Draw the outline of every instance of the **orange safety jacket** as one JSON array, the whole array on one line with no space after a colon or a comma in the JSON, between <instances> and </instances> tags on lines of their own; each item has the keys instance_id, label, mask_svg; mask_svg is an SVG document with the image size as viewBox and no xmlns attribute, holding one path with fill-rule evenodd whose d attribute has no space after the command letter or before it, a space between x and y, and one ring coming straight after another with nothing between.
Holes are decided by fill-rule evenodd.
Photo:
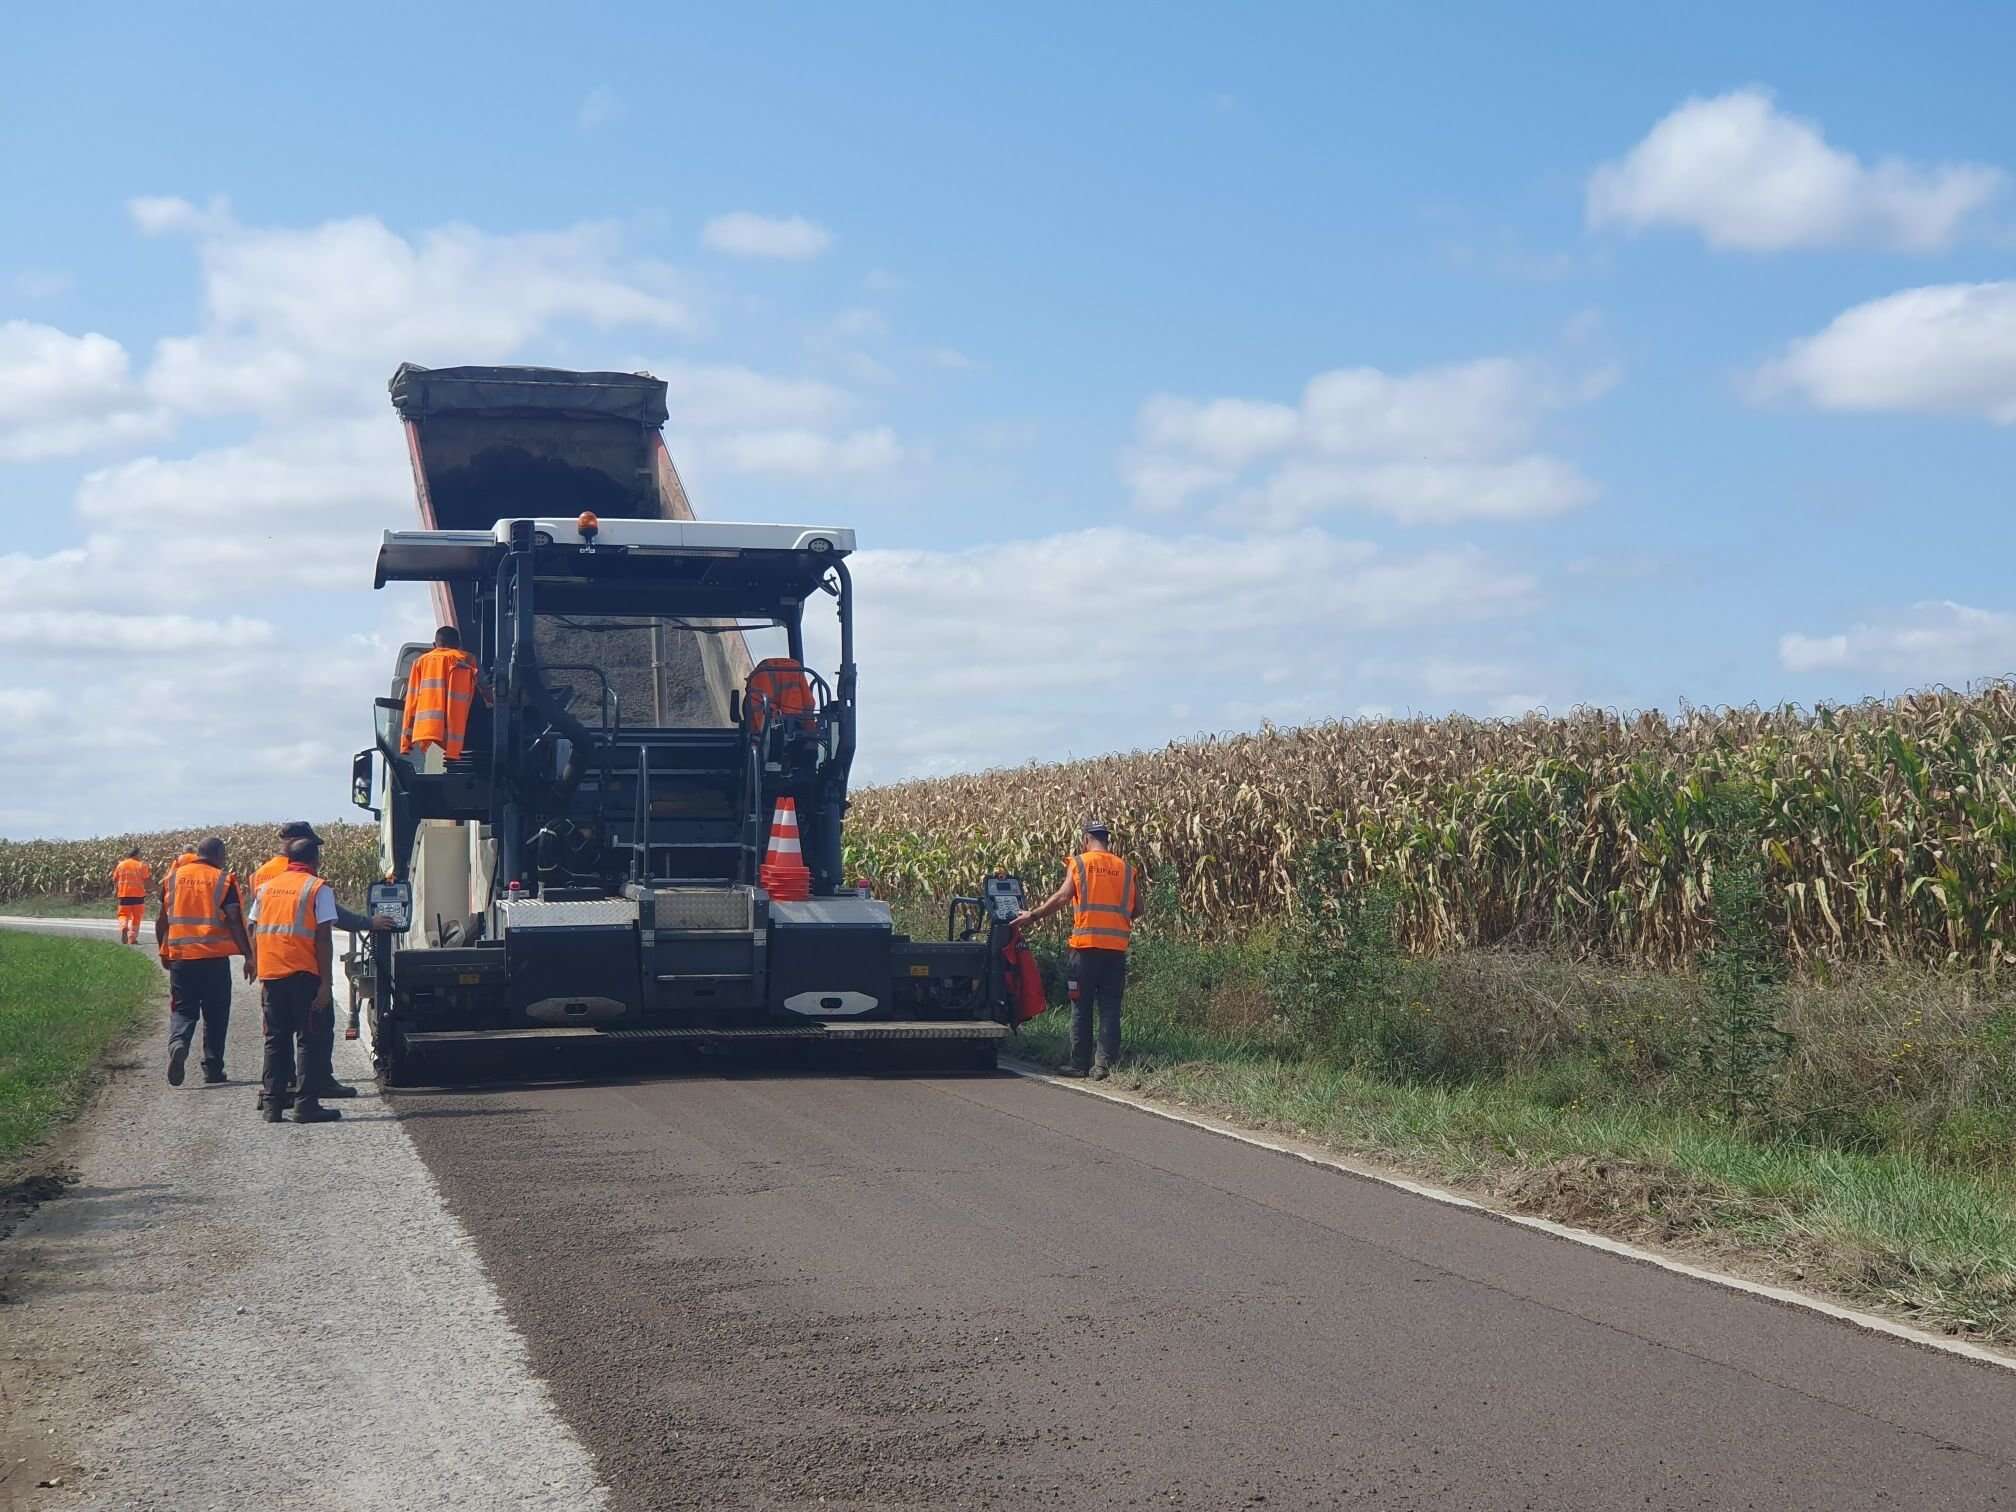
<instances>
[{"instance_id":1,"label":"orange safety jacket","mask_svg":"<svg viewBox=\"0 0 2016 1512\"><path fill-rule=\"evenodd\" d=\"M400 748L403 755L417 746L439 745L449 760L461 756L478 678L475 660L462 649L437 647L420 656L409 669Z\"/></svg>"},{"instance_id":2,"label":"orange safety jacket","mask_svg":"<svg viewBox=\"0 0 2016 1512\"><path fill-rule=\"evenodd\" d=\"M1068 946L1075 950L1126 950L1129 944L1133 914L1139 902L1138 879L1132 865L1111 851L1092 851L1070 857L1067 863L1074 893L1074 922Z\"/></svg>"},{"instance_id":3,"label":"orange safety jacket","mask_svg":"<svg viewBox=\"0 0 2016 1512\"><path fill-rule=\"evenodd\" d=\"M263 886L286 870L289 864L288 857L283 853L274 856L264 863L251 874L247 883L247 893L255 899Z\"/></svg>"},{"instance_id":4,"label":"orange safety jacket","mask_svg":"<svg viewBox=\"0 0 2016 1512\"><path fill-rule=\"evenodd\" d=\"M117 864L114 871L115 895L121 904L143 904L151 877L151 868L143 861L133 858L123 858Z\"/></svg>"},{"instance_id":5,"label":"orange safety jacket","mask_svg":"<svg viewBox=\"0 0 2016 1512\"><path fill-rule=\"evenodd\" d=\"M801 663L791 657L765 658L754 668L748 680L745 695L751 732L759 735L763 731L768 713L774 712L781 716L807 716L813 712L813 695Z\"/></svg>"},{"instance_id":6,"label":"orange safety jacket","mask_svg":"<svg viewBox=\"0 0 2016 1512\"><path fill-rule=\"evenodd\" d=\"M319 976L320 966L317 954L316 896L327 884L301 864L289 863L287 869L266 883L255 896L252 935L256 956L256 975L263 982L302 973Z\"/></svg>"},{"instance_id":7,"label":"orange safety jacket","mask_svg":"<svg viewBox=\"0 0 2016 1512\"><path fill-rule=\"evenodd\" d=\"M236 884L232 873L196 859L177 865L164 885L163 904L166 929L160 954L171 962L227 957L238 950L223 914L224 901L233 895Z\"/></svg>"}]
</instances>

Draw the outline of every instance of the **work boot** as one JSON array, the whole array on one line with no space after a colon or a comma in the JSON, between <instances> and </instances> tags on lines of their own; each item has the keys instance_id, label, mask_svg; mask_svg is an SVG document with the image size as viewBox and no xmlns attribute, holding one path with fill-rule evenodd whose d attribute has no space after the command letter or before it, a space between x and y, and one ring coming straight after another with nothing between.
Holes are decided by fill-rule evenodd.
<instances>
[{"instance_id":1,"label":"work boot","mask_svg":"<svg viewBox=\"0 0 2016 1512\"><path fill-rule=\"evenodd\" d=\"M277 1110L283 1112L293 1106L294 1099L291 1093L281 1094L277 1104ZM269 1107L269 1100L266 1093L262 1090L258 1095L256 1106L263 1111Z\"/></svg>"},{"instance_id":2,"label":"work boot","mask_svg":"<svg viewBox=\"0 0 2016 1512\"><path fill-rule=\"evenodd\" d=\"M315 1101L302 1101L295 1106L292 1120L298 1124L305 1124L337 1121L343 1118L340 1110L325 1108Z\"/></svg>"},{"instance_id":3,"label":"work boot","mask_svg":"<svg viewBox=\"0 0 2016 1512\"><path fill-rule=\"evenodd\" d=\"M269 1104L262 1097L259 1107L261 1120L267 1123L277 1123L283 1120L284 1109L279 1104Z\"/></svg>"},{"instance_id":4,"label":"work boot","mask_svg":"<svg viewBox=\"0 0 2016 1512\"><path fill-rule=\"evenodd\" d=\"M1073 1064L1067 1063L1056 1067L1056 1074L1061 1077L1080 1079L1088 1076L1087 1068Z\"/></svg>"},{"instance_id":5,"label":"work boot","mask_svg":"<svg viewBox=\"0 0 2016 1512\"><path fill-rule=\"evenodd\" d=\"M334 1081L330 1081L317 1088L316 1097L324 1099L345 1099L358 1097L359 1093L355 1086Z\"/></svg>"},{"instance_id":6,"label":"work boot","mask_svg":"<svg viewBox=\"0 0 2016 1512\"><path fill-rule=\"evenodd\" d=\"M203 1069L202 1078L204 1084L221 1084L227 1081L227 1077L221 1068L206 1065Z\"/></svg>"},{"instance_id":7,"label":"work boot","mask_svg":"<svg viewBox=\"0 0 2016 1512\"><path fill-rule=\"evenodd\" d=\"M178 1044L170 1047L167 1071L167 1081L172 1086L180 1086L184 1082L186 1061L188 1054L188 1045Z\"/></svg>"},{"instance_id":8,"label":"work boot","mask_svg":"<svg viewBox=\"0 0 2016 1512\"><path fill-rule=\"evenodd\" d=\"M1108 1059L1104 1052L1096 1054L1088 1074L1090 1079L1097 1081L1108 1079L1111 1069Z\"/></svg>"}]
</instances>

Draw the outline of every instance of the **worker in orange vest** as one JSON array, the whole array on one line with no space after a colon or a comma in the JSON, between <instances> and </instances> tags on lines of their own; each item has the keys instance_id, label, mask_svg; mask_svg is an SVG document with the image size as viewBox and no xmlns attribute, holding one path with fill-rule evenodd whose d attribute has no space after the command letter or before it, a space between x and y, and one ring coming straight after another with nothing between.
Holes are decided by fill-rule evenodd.
<instances>
[{"instance_id":1,"label":"worker in orange vest","mask_svg":"<svg viewBox=\"0 0 2016 1512\"><path fill-rule=\"evenodd\" d=\"M170 978L170 1026L167 1080L178 1087L184 1079L186 1061L199 1019L203 1028L203 1082L224 1082L224 1063L232 990L229 957L235 953L246 958L246 974L250 979L252 947L245 926L235 877L226 869L223 839L212 835L178 860L164 881L161 907L154 924L157 949Z\"/></svg>"},{"instance_id":2,"label":"worker in orange vest","mask_svg":"<svg viewBox=\"0 0 2016 1512\"><path fill-rule=\"evenodd\" d=\"M408 671L400 747L402 755L420 749L424 761L427 750L438 749L447 761L461 756L474 700L480 696L487 705L491 697L480 677L475 659L460 647L459 631L447 625L437 629L433 649L418 657Z\"/></svg>"},{"instance_id":3,"label":"worker in orange vest","mask_svg":"<svg viewBox=\"0 0 2016 1512\"><path fill-rule=\"evenodd\" d=\"M757 664L748 677L744 694L751 732L760 735L765 727L767 716L773 713L780 717L805 716L813 712L814 702L810 684L801 663L790 657L765 658Z\"/></svg>"},{"instance_id":4,"label":"worker in orange vest","mask_svg":"<svg viewBox=\"0 0 2016 1512\"><path fill-rule=\"evenodd\" d=\"M145 912L146 896L153 871L141 857L140 848L134 847L115 866L113 876L116 906L122 944L138 945Z\"/></svg>"},{"instance_id":5,"label":"worker in orange vest","mask_svg":"<svg viewBox=\"0 0 2016 1512\"><path fill-rule=\"evenodd\" d=\"M296 1036L315 1043L325 1022L333 1039L333 934L337 910L331 889L316 873L321 849L314 839L298 838L287 843L287 869L264 883L254 898L250 916L256 952L256 974L262 985L264 1042L261 1111L266 1122L279 1122L291 1103L295 1122L305 1124L337 1120L341 1112L321 1106L320 1092L310 1080L296 1085Z\"/></svg>"},{"instance_id":6,"label":"worker in orange vest","mask_svg":"<svg viewBox=\"0 0 2016 1512\"><path fill-rule=\"evenodd\" d=\"M1027 929L1070 904L1074 911L1070 945L1069 980L1073 1012L1071 1055L1060 1074L1104 1080L1119 1057L1122 1010L1132 923L1145 911L1145 898L1136 868L1111 849L1109 826L1097 820L1085 822L1080 853L1067 858L1065 881L1048 899L1018 916L1014 923ZM1093 1039L1093 1014L1096 1006L1098 1031L1096 1054Z\"/></svg>"},{"instance_id":7,"label":"worker in orange vest","mask_svg":"<svg viewBox=\"0 0 2016 1512\"><path fill-rule=\"evenodd\" d=\"M359 1089L336 1079L333 1064L334 1040L332 1015L330 1035L302 1039L300 1046L301 1079L316 1087L319 1097L341 1099L357 1097ZM285 850L291 841L304 838L314 841L318 847L324 843L307 821L288 821L279 827L281 850L251 874L246 890L249 897L256 899L260 887L286 871L290 863ZM383 933L396 929L395 920L383 915L372 917L346 909L338 900L335 905L335 928L354 934L367 931ZM263 1091L260 1106L264 1106Z\"/></svg>"}]
</instances>

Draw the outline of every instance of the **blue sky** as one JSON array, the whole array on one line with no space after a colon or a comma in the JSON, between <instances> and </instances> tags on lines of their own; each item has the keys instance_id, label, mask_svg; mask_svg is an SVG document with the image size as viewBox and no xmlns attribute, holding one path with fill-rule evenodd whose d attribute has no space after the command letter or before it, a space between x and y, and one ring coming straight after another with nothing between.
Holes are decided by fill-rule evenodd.
<instances>
[{"instance_id":1,"label":"blue sky","mask_svg":"<svg viewBox=\"0 0 2016 1512\"><path fill-rule=\"evenodd\" d=\"M2016 197L2002 61L2016 53L2016 13L1989 7L1784 7L1653 17L1634 7L927 8L551 7L452 5L313 16L254 6L29 13L0 46L0 730L0 834L67 833L336 811L370 689L424 610L367 588L375 532L413 515L383 381L400 359L651 368L673 383L668 439L704 516L851 522L862 535L865 772L882 778L1134 746L1271 719L1853 698L2016 671L2016 594L2005 588L2006 478L2016 403ZM1075 641L1091 603L1109 626L1099 658Z\"/></svg>"}]
</instances>

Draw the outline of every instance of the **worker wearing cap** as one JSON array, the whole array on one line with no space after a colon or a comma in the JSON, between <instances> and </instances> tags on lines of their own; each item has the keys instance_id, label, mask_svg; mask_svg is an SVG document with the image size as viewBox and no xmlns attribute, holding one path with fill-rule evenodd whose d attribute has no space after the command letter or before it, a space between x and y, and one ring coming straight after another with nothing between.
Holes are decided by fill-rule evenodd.
<instances>
[{"instance_id":1,"label":"worker wearing cap","mask_svg":"<svg viewBox=\"0 0 2016 1512\"><path fill-rule=\"evenodd\" d=\"M117 916L122 944L138 945L144 920L146 896L152 875L151 869L141 857L141 850L135 846L115 865L113 877Z\"/></svg>"},{"instance_id":2,"label":"worker wearing cap","mask_svg":"<svg viewBox=\"0 0 2016 1512\"><path fill-rule=\"evenodd\" d=\"M478 696L489 702L488 690L483 686L475 659L460 647L459 631L444 625L437 630L433 648L416 659L408 671L400 747L401 754L421 752L415 761L438 771L442 761L461 757L473 703ZM438 749L441 757L430 758L427 752Z\"/></svg>"},{"instance_id":3,"label":"worker wearing cap","mask_svg":"<svg viewBox=\"0 0 2016 1512\"><path fill-rule=\"evenodd\" d=\"M333 1042L333 937L337 909L330 887L315 873L320 860L320 844L309 837L289 840L286 869L263 884L253 900L250 917L256 953L256 973L262 985L264 1041L261 1111L266 1122L279 1122L291 1100L295 1122L305 1124L336 1120L341 1112L321 1106L321 1092L310 1079L314 1050L301 1063L302 1082L296 1085L296 1036L313 1048L326 1036Z\"/></svg>"},{"instance_id":4,"label":"worker wearing cap","mask_svg":"<svg viewBox=\"0 0 2016 1512\"><path fill-rule=\"evenodd\" d=\"M155 922L157 949L170 978L170 1025L167 1079L172 1086L183 1083L187 1058L199 1019L203 1028L203 1079L206 1084L225 1081L224 1060L232 991L229 958L234 953L245 957L249 979L252 954L234 876L224 868L225 848L222 838L211 836L180 858L163 883L162 905Z\"/></svg>"},{"instance_id":5,"label":"worker wearing cap","mask_svg":"<svg viewBox=\"0 0 2016 1512\"><path fill-rule=\"evenodd\" d=\"M333 1014L330 1021L332 1032L325 1038L304 1036L298 1050L302 1078L316 1088L318 1097L343 1099L358 1096L357 1087L337 1081L333 1065ZM307 821L290 821L279 826L281 850L251 874L246 893L255 900L261 887L287 870L290 864L287 850L291 842L302 839L310 840L319 848L323 842ZM351 911L335 900L334 928L355 934L367 931L388 932L396 928L395 920L382 915L374 917ZM263 1109L265 1096L262 1089L260 1105Z\"/></svg>"},{"instance_id":6,"label":"worker wearing cap","mask_svg":"<svg viewBox=\"0 0 2016 1512\"><path fill-rule=\"evenodd\" d=\"M1026 928L1071 905L1074 911L1069 972L1073 1013L1070 1061L1060 1069L1061 1074L1105 1079L1119 1055L1121 1017L1132 923L1146 908L1136 868L1111 849L1109 826L1096 820L1085 822L1080 853L1067 858L1065 881L1047 900L1018 916L1015 923ZM1097 1045L1095 1054L1093 1028L1095 1007L1097 1014Z\"/></svg>"}]
</instances>

